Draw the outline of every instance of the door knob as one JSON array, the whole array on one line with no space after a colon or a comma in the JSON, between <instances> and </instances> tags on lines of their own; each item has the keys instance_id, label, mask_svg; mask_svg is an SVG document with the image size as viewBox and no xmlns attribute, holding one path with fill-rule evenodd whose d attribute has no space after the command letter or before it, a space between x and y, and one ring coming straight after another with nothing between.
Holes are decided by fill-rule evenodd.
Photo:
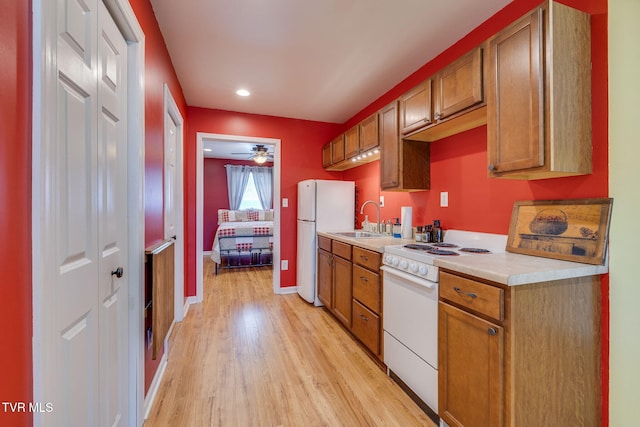
<instances>
[{"instance_id":1,"label":"door knob","mask_svg":"<svg viewBox=\"0 0 640 427\"><path fill-rule=\"evenodd\" d=\"M119 267L115 270L111 272L112 277L114 274L116 277L117 278L121 278L123 275L123 268L121 267Z\"/></svg>"}]
</instances>

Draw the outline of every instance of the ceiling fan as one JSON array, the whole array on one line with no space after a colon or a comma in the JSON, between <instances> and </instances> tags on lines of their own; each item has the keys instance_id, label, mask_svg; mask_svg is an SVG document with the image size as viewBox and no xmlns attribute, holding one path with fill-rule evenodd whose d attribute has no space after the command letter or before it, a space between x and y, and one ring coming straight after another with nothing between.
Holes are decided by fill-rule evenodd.
<instances>
[{"instance_id":1,"label":"ceiling fan","mask_svg":"<svg viewBox=\"0 0 640 427\"><path fill-rule=\"evenodd\" d=\"M257 144L251 148L252 154L247 158L255 161L255 162L259 164L265 163L267 161L273 161L273 153L268 151L270 150L264 145ZM245 153L231 153L234 154L247 154Z\"/></svg>"}]
</instances>

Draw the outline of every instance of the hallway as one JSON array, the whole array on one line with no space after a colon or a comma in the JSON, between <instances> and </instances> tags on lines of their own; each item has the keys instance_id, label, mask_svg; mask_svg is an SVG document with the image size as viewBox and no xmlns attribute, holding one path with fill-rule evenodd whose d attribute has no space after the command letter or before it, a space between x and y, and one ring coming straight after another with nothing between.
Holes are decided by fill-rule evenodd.
<instances>
[{"instance_id":1,"label":"hallway","mask_svg":"<svg viewBox=\"0 0 640 427\"><path fill-rule=\"evenodd\" d=\"M271 287L271 270L247 269L223 272L215 277L213 262L205 258L204 303L191 306L185 319L175 326L169 342L169 361L153 407L145 426L417 426L434 426L432 422L366 354L343 328L325 310L307 305L297 294L273 295Z\"/></svg>"}]
</instances>

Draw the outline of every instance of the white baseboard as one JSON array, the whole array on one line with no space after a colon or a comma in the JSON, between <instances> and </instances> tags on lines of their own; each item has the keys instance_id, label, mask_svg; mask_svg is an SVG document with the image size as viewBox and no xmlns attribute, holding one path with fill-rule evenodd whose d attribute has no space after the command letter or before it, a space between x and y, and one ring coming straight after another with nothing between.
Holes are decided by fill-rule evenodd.
<instances>
[{"instance_id":1,"label":"white baseboard","mask_svg":"<svg viewBox=\"0 0 640 427\"><path fill-rule=\"evenodd\" d=\"M190 305L195 304L197 301L195 296L190 296L186 298L184 306L183 314L183 318L186 317Z\"/></svg>"},{"instance_id":2,"label":"white baseboard","mask_svg":"<svg viewBox=\"0 0 640 427\"><path fill-rule=\"evenodd\" d=\"M279 288L278 294L288 294L297 293L297 286L290 286L292 287Z\"/></svg>"},{"instance_id":3,"label":"white baseboard","mask_svg":"<svg viewBox=\"0 0 640 427\"><path fill-rule=\"evenodd\" d=\"M167 356L166 350L161 359L161 361L155 374L153 380L147 393L144 400L144 419L147 419L152 408L162 378L167 366Z\"/></svg>"},{"instance_id":4,"label":"white baseboard","mask_svg":"<svg viewBox=\"0 0 640 427\"><path fill-rule=\"evenodd\" d=\"M203 251L203 256L205 256L210 257L212 253L212 251Z\"/></svg>"}]
</instances>

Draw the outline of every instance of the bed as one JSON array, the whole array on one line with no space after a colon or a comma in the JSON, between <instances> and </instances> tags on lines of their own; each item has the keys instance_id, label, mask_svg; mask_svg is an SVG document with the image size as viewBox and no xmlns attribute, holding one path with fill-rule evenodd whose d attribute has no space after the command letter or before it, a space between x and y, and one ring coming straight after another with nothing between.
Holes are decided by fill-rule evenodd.
<instances>
[{"instance_id":1,"label":"bed","mask_svg":"<svg viewBox=\"0 0 640 427\"><path fill-rule=\"evenodd\" d=\"M235 210L219 209L218 214L218 225L213 244L211 258L216 264L215 273L218 274L218 268L236 268L262 266L271 266L273 262L272 252L273 248L273 210Z\"/></svg>"}]
</instances>

